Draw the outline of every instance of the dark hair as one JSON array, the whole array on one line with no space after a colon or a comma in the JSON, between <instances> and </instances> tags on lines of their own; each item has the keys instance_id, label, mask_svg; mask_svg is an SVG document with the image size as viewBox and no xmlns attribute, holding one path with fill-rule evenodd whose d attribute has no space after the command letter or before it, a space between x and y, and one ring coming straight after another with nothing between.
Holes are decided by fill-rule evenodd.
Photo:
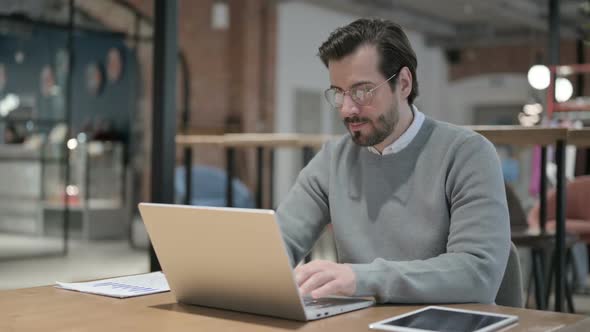
<instances>
[{"instance_id":1,"label":"dark hair","mask_svg":"<svg viewBox=\"0 0 590 332\"><path fill-rule=\"evenodd\" d=\"M355 21L346 26L339 28L332 32L328 38L319 48L318 54L322 61L327 67L330 60L339 60L346 56L351 54L361 46L368 45L375 45L380 56L379 63L379 70L386 79L398 72L401 68L406 67L410 70L412 77L412 90L408 97L408 103L411 105L418 94L418 84L416 76L417 59L408 39L402 28L397 24L388 20L363 18ZM392 89L396 86L397 78L389 82Z\"/></svg>"}]
</instances>

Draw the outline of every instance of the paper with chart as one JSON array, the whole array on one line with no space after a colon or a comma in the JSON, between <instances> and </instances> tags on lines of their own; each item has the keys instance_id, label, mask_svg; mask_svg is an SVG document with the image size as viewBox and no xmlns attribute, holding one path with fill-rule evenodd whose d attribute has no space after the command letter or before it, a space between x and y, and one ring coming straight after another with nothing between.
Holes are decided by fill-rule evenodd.
<instances>
[{"instance_id":1,"label":"paper with chart","mask_svg":"<svg viewBox=\"0 0 590 332\"><path fill-rule=\"evenodd\" d=\"M107 296L120 298L124 298L151 294L169 291L170 289L166 279L163 273L158 271L150 273L138 275L114 278L99 280L88 282L71 283L57 282L55 287L70 290Z\"/></svg>"}]
</instances>

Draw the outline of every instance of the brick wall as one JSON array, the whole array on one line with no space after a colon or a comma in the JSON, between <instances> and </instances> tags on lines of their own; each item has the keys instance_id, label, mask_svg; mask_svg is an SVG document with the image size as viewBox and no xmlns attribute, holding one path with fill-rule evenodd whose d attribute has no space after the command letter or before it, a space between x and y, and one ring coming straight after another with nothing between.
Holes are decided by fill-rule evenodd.
<instances>
[{"instance_id":1,"label":"brick wall","mask_svg":"<svg viewBox=\"0 0 590 332\"><path fill-rule=\"evenodd\" d=\"M458 51L458 60L454 63L450 63L449 68L449 80L454 81L473 76L496 73L521 73L526 74L531 66L537 61L539 57L541 62L545 57L547 40L538 40L540 41L526 43L519 45L512 45L489 47L467 48ZM573 40L562 40L560 46L560 64L571 64L576 63L576 42ZM590 95L590 75L585 75L585 85L586 95ZM586 46L586 63L590 62L590 49ZM574 75L569 78L575 86L577 78Z\"/></svg>"},{"instance_id":2,"label":"brick wall","mask_svg":"<svg viewBox=\"0 0 590 332\"><path fill-rule=\"evenodd\" d=\"M230 16L228 29L213 29L211 22L211 13L214 0L178 0L178 27L179 47L187 58L190 76L190 134L220 134L224 132L273 132L274 97L276 8L275 2L271 0L226 0ZM140 43L138 54L142 75L142 90L139 97L139 114L138 121L143 129L143 149L138 159L144 168L148 165L151 140L152 77L153 51L151 42ZM123 15L116 15L112 4L83 0L79 5L105 24L119 30L132 31L133 19L125 19ZM225 167L225 153L217 148L194 148L195 163ZM238 156L238 165L243 165L236 172L252 189L255 181L254 156L252 151L239 151ZM128 3L149 17L153 17L154 0L127 0ZM177 121L180 129L180 118L182 107L182 73L178 71ZM149 168L143 174L142 188L143 197L148 198L149 182ZM177 148L177 164L181 163L181 150ZM142 30L144 34L152 34L149 27Z\"/></svg>"}]
</instances>

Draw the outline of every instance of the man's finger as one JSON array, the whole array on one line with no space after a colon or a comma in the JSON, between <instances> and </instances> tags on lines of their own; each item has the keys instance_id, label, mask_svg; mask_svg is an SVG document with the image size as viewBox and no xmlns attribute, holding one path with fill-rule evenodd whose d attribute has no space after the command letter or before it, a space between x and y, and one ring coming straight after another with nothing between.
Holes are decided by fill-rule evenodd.
<instances>
[{"instance_id":1,"label":"man's finger","mask_svg":"<svg viewBox=\"0 0 590 332\"><path fill-rule=\"evenodd\" d=\"M332 279L332 280L324 284L320 287L310 292L313 299L330 296L336 295L340 295L341 286L338 280Z\"/></svg>"},{"instance_id":2,"label":"man's finger","mask_svg":"<svg viewBox=\"0 0 590 332\"><path fill-rule=\"evenodd\" d=\"M295 273L295 280L298 286L300 286L309 278L314 274L325 270L325 265L323 261L312 261L312 262L296 267L294 271Z\"/></svg>"},{"instance_id":3,"label":"man's finger","mask_svg":"<svg viewBox=\"0 0 590 332\"><path fill-rule=\"evenodd\" d=\"M333 280L333 276L329 273L324 271L320 272L314 274L305 281L299 288L301 294L304 295L310 294L313 291L321 287L325 284Z\"/></svg>"}]
</instances>

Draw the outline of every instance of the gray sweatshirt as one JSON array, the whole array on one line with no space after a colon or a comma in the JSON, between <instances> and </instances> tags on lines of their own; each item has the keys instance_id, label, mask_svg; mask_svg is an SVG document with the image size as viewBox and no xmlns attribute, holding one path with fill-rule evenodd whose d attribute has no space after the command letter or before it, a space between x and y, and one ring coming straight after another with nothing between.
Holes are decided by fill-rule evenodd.
<instances>
[{"instance_id":1,"label":"gray sweatshirt","mask_svg":"<svg viewBox=\"0 0 590 332\"><path fill-rule=\"evenodd\" d=\"M510 245L509 219L500 164L493 145L477 133L426 117L423 125L409 145L398 153L382 156L371 153L367 148L356 145L348 135L327 143L300 173L293 187L277 209L277 218L293 264L299 262L308 252L327 225L332 222L339 263L350 263L356 275L356 296L374 296L379 303L449 303L470 302L493 303L507 263Z\"/></svg>"}]
</instances>

